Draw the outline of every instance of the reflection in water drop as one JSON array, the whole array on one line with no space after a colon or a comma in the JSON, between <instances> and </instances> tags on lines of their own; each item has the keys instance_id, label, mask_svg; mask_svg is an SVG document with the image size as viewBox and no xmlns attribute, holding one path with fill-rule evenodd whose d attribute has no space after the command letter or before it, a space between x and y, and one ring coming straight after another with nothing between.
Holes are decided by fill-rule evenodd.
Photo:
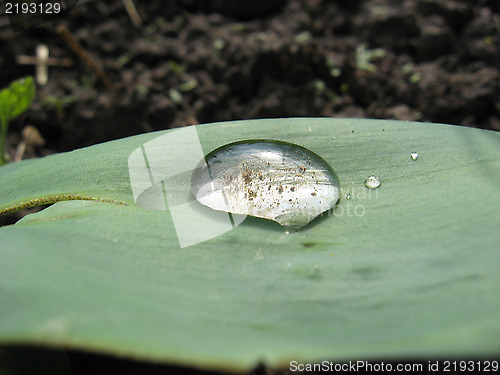
<instances>
[{"instance_id":1,"label":"reflection in water drop","mask_svg":"<svg viewBox=\"0 0 500 375\"><path fill-rule=\"evenodd\" d=\"M411 155L410 153L412 160L417 160L418 156L418 153L414 151L413 153L412 151Z\"/></svg>"},{"instance_id":2,"label":"reflection in water drop","mask_svg":"<svg viewBox=\"0 0 500 375\"><path fill-rule=\"evenodd\" d=\"M324 160L314 153L300 146L284 142L263 140L250 140L226 145L211 152L199 164L192 177L192 191L199 202L215 210L264 218L274 220L289 230L302 227L324 212L334 207L340 196L340 184L335 173Z\"/></svg>"},{"instance_id":3,"label":"reflection in water drop","mask_svg":"<svg viewBox=\"0 0 500 375\"><path fill-rule=\"evenodd\" d=\"M381 185L381 181L380 178L377 177L372 175L365 180L365 186L370 189L374 189L379 187Z\"/></svg>"}]
</instances>

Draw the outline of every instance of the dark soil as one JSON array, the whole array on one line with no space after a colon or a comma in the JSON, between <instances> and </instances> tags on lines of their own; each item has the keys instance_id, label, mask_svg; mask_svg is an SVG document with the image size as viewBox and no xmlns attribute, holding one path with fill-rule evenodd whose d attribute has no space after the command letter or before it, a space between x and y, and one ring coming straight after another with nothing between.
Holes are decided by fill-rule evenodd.
<instances>
[{"instance_id":1,"label":"dark soil","mask_svg":"<svg viewBox=\"0 0 500 375\"><path fill-rule=\"evenodd\" d=\"M20 55L34 55L38 44L48 45L51 57L70 58L73 62L72 67L50 66L48 84L37 88L36 100L25 115L12 122L8 140L9 151L13 158L20 141L23 127L29 124L35 126L46 140L45 146L28 149L25 158L65 151L136 134L192 124L239 119L308 116L383 118L438 122L500 130L500 0L490 0L163 0L135 1L143 26L135 27L121 0L97 1L82 1L65 15L27 31L12 33L7 16L0 16L0 87L5 87L14 79L34 74L34 67L17 63ZM91 57L91 63L103 69L111 84L106 84L58 31L63 25Z\"/></svg>"},{"instance_id":2,"label":"dark soil","mask_svg":"<svg viewBox=\"0 0 500 375\"><path fill-rule=\"evenodd\" d=\"M144 25L135 28L121 0L108 1L82 1L66 15L25 32L12 33L5 15L0 32L0 86L4 87L13 79L34 74L34 66L17 64L16 59L21 55L34 55L37 44L46 43L52 57L72 58L72 67L49 67L49 84L38 87L37 97L28 114L11 125L10 148L18 146L22 126L33 124L46 140L46 148L37 150L37 155L68 150L140 133L192 124L228 120L273 117L312 116L385 118L440 122L500 130L500 8L497 0L406 0L402 1L380 0L363 1L293 0L203 0L135 1ZM55 29L63 24L103 70L115 89L110 91Z\"/></svg>"}]
</instances>

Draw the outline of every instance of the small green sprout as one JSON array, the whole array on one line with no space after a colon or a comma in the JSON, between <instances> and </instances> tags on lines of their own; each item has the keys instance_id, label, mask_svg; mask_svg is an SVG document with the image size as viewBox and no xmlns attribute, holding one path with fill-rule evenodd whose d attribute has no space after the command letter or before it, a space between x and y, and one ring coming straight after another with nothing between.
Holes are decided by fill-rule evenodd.
<instances>
[{"instance_id":1,"label":"small green sprout","mask_svg":"<svg viewBox=\"0 0 500 375\"><path fill-rule=\"evenodd\" d=\"M386 56L386 50L381 48L371 49L367 49L366 44L359 44L356 50L356 62L358 69L370 72L375 72L377 68L375 64L371 63L374 61L382 58Z\"/></svg>"},{"instance_id":2,"label":"small green sprout","mask_svg":"<svg viewBox=\"0 0 500 375\"><path fill-rule=\"evenodd\" d=\"M178 90L174 88L170 88L168 92L169 94L170 99L175 103L178 104L182 104L183 100L183 96L182 95Z\"/></svg>"},{"instance_id":3,"label":"small green sprout","mask_svg":"<svg viewBox=\"0 0 500 375\"><path fill-rule=\"evenodd\" d=\"M182 92L186 92L191 91L198 87L198 81L194 78L192 78L180 84L179 89Z\"/></svg>"},{"instance_id":4,"label":"small green sprout","mask_svg":"<svg viewBox=\"0 0 500 375\"><path fill-rule=\"evenodd\" d=\"M168 59L167 64L174 74L179 75L183 73L186 70L187 66L183 63L180 64L176 62L173 60L169 60Z\"/></svg>"},{"instance_id":5,"label":"small green sprout","mask_svg":"<svg viewBox=\"0 0 500 375\"><path fill-rule=\"evenodd\" d=\"M20 115L28 109L35 95L36 90L33 77L29 76L12 82L10 86L0 91L0 123L1 127L0 140L0 166L6 164L8 159L5 150L7 134L9 122Z\"/></svg>"},{"instance_id":6,"label":"small green sprout","mask_svg":"<svg viewBox=\"0 0 500 375\"><path fill-rule=\"evenodd\" d=\"M304 31L296 35L294 39L296 43L300 44L303 43L312 38L312 33L309 31Z\"/></svg>"}]
</instances>

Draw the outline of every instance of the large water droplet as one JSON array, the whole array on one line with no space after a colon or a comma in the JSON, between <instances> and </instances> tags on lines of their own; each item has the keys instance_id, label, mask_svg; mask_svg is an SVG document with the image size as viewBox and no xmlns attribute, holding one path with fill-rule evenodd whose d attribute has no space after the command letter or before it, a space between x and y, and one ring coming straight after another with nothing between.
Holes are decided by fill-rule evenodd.
<instances>
[{"instance_id":1,"label":"large water droplet","mask_svg":"<svg viewBox=\"0 0 500 375\"><path fill-rule=\"evenodd\" d=\"M193 193L199 202L215 210L247 215L274 220L285 227L297 229L304 226L322 213L334 207L340 197L340 185L336 174L322 158L307 149L297 145L278 141L258 140L249 140L225 145L211 152L199 164L192 177L192 187Z\"/></svg>"},{"instance_id":2,"label":"large water droplet","mask_svg":"<svg viewBox=\"0 0 500 375\"><path fill-rule=\"evenodd\" d=\"M365 180L365 186L370 189L374 189L379 187L381 184L381 182L380 178L373 175L372 175Z\"/></svg>"}]
</instances>

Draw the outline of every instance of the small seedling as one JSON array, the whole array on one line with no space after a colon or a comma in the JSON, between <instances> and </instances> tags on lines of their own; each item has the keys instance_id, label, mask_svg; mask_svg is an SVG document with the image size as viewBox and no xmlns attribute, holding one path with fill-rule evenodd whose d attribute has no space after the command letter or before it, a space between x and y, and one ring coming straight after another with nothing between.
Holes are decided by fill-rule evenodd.
<instances>
[{"instance_id":1,"label":"small seedling","mask_svg":"<svg viewBox=\"0 0 500 375\"><path fill-rule=\"evenodd\" d=\"M20 115L27 110L35 95L36 88L32 77L30 76L12 82L10 86L0 91L0 123L1 127L0 140L0 166L6 164L7 160L7 156L5 150L6 140L9 122Z\"/></svg>"},{"instance_id":2,"label":"small seedling","mask_svg":"<svg viewBox=\"0 0 500 375\"><path fill-rule=\"evenodd\" d=\"M370 72L375 72L377 69L376 65L373 62L386 56L386 51L381 48L372 49L368 49L365 44L360 44L356 50L356 64L358 69Z\"/></svg>"}]
</instances>

